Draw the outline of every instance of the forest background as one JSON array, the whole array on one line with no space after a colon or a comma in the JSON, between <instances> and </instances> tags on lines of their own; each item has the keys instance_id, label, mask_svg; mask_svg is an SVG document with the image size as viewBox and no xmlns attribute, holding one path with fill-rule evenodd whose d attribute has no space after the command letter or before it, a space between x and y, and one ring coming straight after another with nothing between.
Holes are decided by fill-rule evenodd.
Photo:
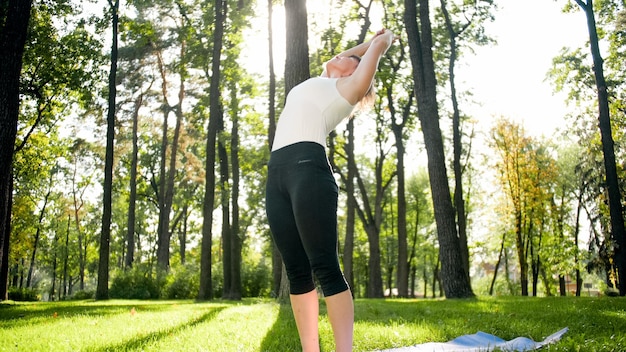
<instances>
[{"instance_id":1,"label":"forest background","mask_svg":"<svg viewBox=\"0 0 626 352\"><path fill-rule=\"evenodd\" d=\"M620 146L624 140L624 2L615 1L556 1L565 12L578 13L584 38L579 47L559 47L546 78L569 105L545 122L562 119L567 127L547 134L530 133L523 122L532 116L495 116L479 110L471 79L484 79L470 74L484 47L497 45L489 24L498 16L496 1L401 1L329 1L321 7L305 1L285 1L286 34L280 34L269 14L283 10L281 2L227 1L139 1L98 3L71 1L33 1L20 76L20 108L11 166L10 226L3 226L2 297L40 297L51 300L83 297L239 299L250 296L280 296L286 286L280 260L271 243L263 206L265 168L274 126L285 94L296 82L319 72L324 61L384 26L402 35L382 61L377 81L378 98L373 109L345 122L329 137L329 156L340 186L340 258L355 297L464 296L476 294L583 294L583 279L589 292L624 293L619 274L624 258L617 245L623 238L624 154ZM598 112L603 96L597 92L606 91L617 189L611 189L606 170L606 145ZM598 89L593 34L596 29L607 89ZM276 73L283 62L272 57L284 42L284 78ZM268 63L266 75L251 69L250 59ZM515 72L530 70L517 64Z\"/></svg>"}]
</instances>

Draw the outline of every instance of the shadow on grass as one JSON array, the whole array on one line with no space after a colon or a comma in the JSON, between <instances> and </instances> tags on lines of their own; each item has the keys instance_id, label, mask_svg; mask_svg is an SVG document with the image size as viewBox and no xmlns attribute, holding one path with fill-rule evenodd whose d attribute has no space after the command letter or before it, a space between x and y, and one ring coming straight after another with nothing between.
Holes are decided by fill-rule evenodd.
<instances>
[{"instance_id":1,"label":"shadow on grass","mask_svg":"<svg viewBox=\"0 0 626 352\"><path fill-rule=\"evenodd\" d=\"M144 346L148 344L171 336L188 328L191 328L214 319L216 315L227 307L217 307L196 318L168 329L156 331L139 337L135 337L129 340L101 347L83 349L86 351L102 352L107 351L118 351L139 350Z\"/></svg>"},{"instance_id":2,"label":"shadow on grass","mask_svg":"<svg viewBox=\"0 0 626 352\"><path fill-rule=\"evenodd\" d=\"M260 346L260 351L296 351L301 350L301 348L293 313L289 304L280 304L279 313L274 323L265 336Z\"/></svg>"},{"instance_id":3,"label":"shadow on grass","mask_svg":"<svg viewBox=\"0 0 626 352\"><path fill-rule=\"evenodd\" d=\"M117 303L114 301L96 301L90 300L88 301L46 302L37 302L25 304L4 304L0 305L0 327L9 326L14 327L27 326L38 320L52 318L69 318L77 316L98 317L103 317L130 312L132 308L146 312L156 312L165 311L172 308L170 303L157 301L153 304L146 304L145 301L124 301ZM171 303L174 304L182 304L180 303Z\"/></svg>"}]
</instances>

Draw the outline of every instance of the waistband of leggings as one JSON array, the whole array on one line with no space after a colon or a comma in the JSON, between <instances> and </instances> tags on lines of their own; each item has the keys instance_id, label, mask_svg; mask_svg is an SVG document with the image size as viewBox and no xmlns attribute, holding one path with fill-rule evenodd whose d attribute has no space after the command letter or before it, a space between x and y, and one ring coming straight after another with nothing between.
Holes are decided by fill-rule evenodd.
<instances>
[{"instance_id":1,"label":"waistband of leggings","mask_svg":"<svg viewBox=\"0 0 626 352\"><path fill-rule=\"evenodd\" d=\"M292 144L271 152L269 163L271 165L281 165L296 162L305 158L312 159L318 159L328 163L327 159L325 147L315 142L299 142Z\"/></svg>"}]
</instances>

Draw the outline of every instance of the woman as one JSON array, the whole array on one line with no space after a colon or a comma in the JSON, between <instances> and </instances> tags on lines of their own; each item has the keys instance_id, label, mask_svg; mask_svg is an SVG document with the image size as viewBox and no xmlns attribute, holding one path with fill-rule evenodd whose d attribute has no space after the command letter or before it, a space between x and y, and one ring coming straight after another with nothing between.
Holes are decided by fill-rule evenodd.
<instances>
[{"instance_id":1,"label":"woman","mask_svg":"<svg viewBox=\"0 0 626 352\"><path fill-rule=\"evenodd\" d=\"M340 269L337 251L337 209L338 189L327 159L325 148L327 136L340 122L351 114L356 104L362 101L371 90L375 73L380 59L396 38L390 30L380 30L372 39L347 50L327 62L321 76L304 81L289 92L284 109L279 119L268 167L268 179L266 187L266 211L273 238L281 254L290 284L290 299L303 351L319 351L318 321L319 307L312 272L319 281L325 298L329 318L333 331L337 352L352 350L354 312L351 292Z\"/></svg>"}]
</instances>

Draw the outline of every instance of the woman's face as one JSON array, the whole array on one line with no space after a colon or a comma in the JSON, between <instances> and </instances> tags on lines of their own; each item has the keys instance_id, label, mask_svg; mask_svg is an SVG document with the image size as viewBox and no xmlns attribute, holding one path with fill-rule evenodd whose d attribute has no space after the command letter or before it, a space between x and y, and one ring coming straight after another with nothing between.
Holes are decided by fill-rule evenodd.
<instances>
[{"instance_id":1,"label":"woman's face","mask_svg":"<svg viewBox=\"0 0 626 352\"><path fill-rule=\"evenodd\" d=\"M330 77L331 76L336 75L342 77L350 76L356 69L359 63L358 58L353 56L337 56L326 63L326 69Z\"/></svg>"}]
</instances>

